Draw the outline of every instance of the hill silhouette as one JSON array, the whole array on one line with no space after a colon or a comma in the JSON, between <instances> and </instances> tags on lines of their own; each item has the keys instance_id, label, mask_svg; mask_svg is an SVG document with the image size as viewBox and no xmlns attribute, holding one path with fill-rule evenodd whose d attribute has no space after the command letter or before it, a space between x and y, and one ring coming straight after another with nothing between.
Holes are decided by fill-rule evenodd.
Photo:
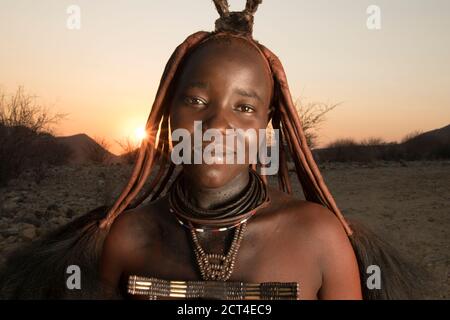
<instances>
[{"instance_id":1,"label":"hill silhouette","mask_svg":"<svg viewBox=\"0 0 450 320\"><path fill-rule=\"evenodd\" d=\"M441 128L432 130L413 136L405 141L400 143L394 142L387 143L379 139L373 139L372 143L363 142L359 143L352 139L343 139L333 143L329 147L316 149L313 152L315 159L319 162L327 161L331 162L335 161L340 162L354 161L359 162L367 162L379 160L393 161L408 160L427 160L450 159L450 124Z\"/></svg>"},{"instance_id":2,"label":"hill silhouette","mask_svg":"<svg viewBox=\"0 0 450 320\"><path fill-rule=\"evenodd\" d=\"M68 161L71 164L83 164L91 162L91 157L90 153L95 152L104 157L106 164L117 163L121 163L122 161L121 157L114 154L104 148L99 144L92 138L86 134L82 133L83 134L78 134L69 136L57 137L55 138L59 143L68 147L71 151L71 155Z\"/></svg>"}]
</instances>

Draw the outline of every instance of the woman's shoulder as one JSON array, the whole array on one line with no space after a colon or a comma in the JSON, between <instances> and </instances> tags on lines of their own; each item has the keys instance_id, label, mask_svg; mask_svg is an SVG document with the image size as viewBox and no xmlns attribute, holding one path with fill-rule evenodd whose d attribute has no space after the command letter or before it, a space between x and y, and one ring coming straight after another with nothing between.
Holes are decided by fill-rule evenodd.
<instances>
[{"instance_id":1,"label":"woman's shoulder","mask_svg":"<svg viewBox=\"0 0 450 320\"><path fill-rule=\"evenodd\" d=\"M354 261L354 255L351 244L343 226L334 213L326 207L320 204L300 199L284 194L279 194L276 191L273 195L278 196L274 200L274 211L267 214L267 217L273 215L271 219L265 225L265 234L279 235L282 239L285 239L283 248L286 253L290 255L292 262L298 259L298 263L304 263L305 252L311 260L317 261L318 265L321 270L329 270L340 263L338 260ZM279 246L276 250L280 250Z\"/></svg>"},{"instance_id":2,"label":"woman's shoulder","mask_svg":"<svg viewBox=\"0 0 450 320\"><path fill-rule=\"evenodd\" d=\"M342 238L342 235L345 235L345 230L336 216L332 211L323 205L294 197L278 190L270 189L273 205L272 219L287 232L297 233L301 232L308 235L312 239L327 241L337 238Z\"/></svg>"},{"instance_id":3,"label":"woman's shoulder","mask_svg":"<svg viewBox=\"0 0 450 320\"><path fill-rule=\"evenodd\" d=\"M164 219L162 219L165 202L164 198L157 201L141 205L135 208L126 210L117 217L111 226L108 237L118 238L129 247L132 246L141 246L160 234L164 223Z\"/></svg>"}]
</instances>

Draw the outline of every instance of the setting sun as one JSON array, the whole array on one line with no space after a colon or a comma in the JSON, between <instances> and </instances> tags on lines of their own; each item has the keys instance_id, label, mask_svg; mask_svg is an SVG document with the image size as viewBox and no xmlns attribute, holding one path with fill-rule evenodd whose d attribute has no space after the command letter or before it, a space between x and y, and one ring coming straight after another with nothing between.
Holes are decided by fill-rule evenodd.
<instances>
[{"instance_id":1,"label":"setting sun","mask_svg":"<svg viewBox=\"0 0 450 320\"><path fill-rule=\"evenodd\" d=\"M144 127L140 127L135 130L135 139L140 142L141 141L147 137L147 134Z\"/></svg>"}]
</instances>

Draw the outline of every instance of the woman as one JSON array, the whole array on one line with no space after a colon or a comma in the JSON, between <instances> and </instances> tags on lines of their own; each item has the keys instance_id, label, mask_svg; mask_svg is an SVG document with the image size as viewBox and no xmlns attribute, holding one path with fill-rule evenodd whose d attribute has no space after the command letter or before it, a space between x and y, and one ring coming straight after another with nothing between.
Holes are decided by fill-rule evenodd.
<instances>
[{"instance_id":1,"label":"woman","mask_svg":"<svg viewBox=\"0 0 450 320\"><path fill-rule=\"evenodd\" d=\"M358 299L362 297L357 263L350 243L338 219L327 208L312 202L298 200L278 190L270 189L268 194L272 202L248 221L244 237L238 252L234 270L229 280L252 282L296 282L300 284L301 299ZM223 131L230 128L249 129L262 129L268 126L273 93L273 81L269 66L262 54L247 39L227 34L210 38L194 49L183 66L176 83L170 107L170 127L174 130L181 128L194 132L193 121L202 121L204 129L212 128ZM116 219L107 237L103 251L101 270L104 279L114 287L119 287L119 279L135 274L174 280L201 280L193 255L189 233L181 226L170 212L169 196L165 195L156 201L127 212ZM189 164L183 165L183 183L188 199L201 209L219 208L234 202L245 192L250 180L249 164ZM223 252L227 237L233 236L234 228L223 232L209 231L198 233L198 238L206 252ZM213 218L207 213L198 213L202 219ZM247 145L257 143L248 140Z\"/></svg>"},{"instance_id":2,"label":"woman","mask_svg":"<svg viewBox=\"0 0 450 320\"><path fill-rule=\"evenodd\" d=\"M342 216L326 186L307 146L298 116L293 105L282 65L275 55L252 38L253 15L261 1L248 1L243 12L229 12L226 1L215 0L219 15L215 32L199 32L190 36L175 50L166 67L146 126L148 137L142 144L130 181L111 208L98 208L11 258L7 269L0 276L3 296L16 298L120 297L143 292L131 290L128 281L135 276L148 277L160 286L168 286L164 281L198 281L188 285L197 288L214 288L215 294L199 298L234 298L216 285L225 283L233 289L236 282L254 283L271 298L272 292L288 290L288 298L311 299L403 298L409 290L409 270L397 276L403 265L396 257L385 254L386 246L373 235L366 236L359 231L354 234ZM194 121L201 121L204 130L214 129L226 135L228 129L265 129L270 121L275 129L280 129L280 151L279 190L268 188L262 177L253 170L248 158L241 164L184 164L173 183L169 183L174 175L175 164L170 161L171 144L170 133L180 128L194 134ZM394 281L389 281L389 275L382 274L383 290L368 290L365 285L366 269L372 263L392 272ZM286 161L288 152L292 158L307 201L298 200L292 195ZM83 273L81 292L68 290L64 285L67 265L79 265ZM237 152L224 145L222 152L214 153L216 159ZM147 190L141 190L154 168L158 168ZM247 137L244 148L260 143ZM263 283L274 283L274 288ZM153 201L142 204L147 198Z\"/></svg>"}]
</instances>

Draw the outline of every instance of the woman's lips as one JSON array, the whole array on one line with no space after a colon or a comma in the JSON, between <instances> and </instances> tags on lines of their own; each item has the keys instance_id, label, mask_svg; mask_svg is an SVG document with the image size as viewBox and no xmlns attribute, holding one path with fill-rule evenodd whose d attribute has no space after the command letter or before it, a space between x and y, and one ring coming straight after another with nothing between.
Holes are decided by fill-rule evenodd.
<instances>
[{"instance_id":1,"label":"woman's lips","mask_svg":"<svg viewBox=\"0 0 450 320\"><path fill-rule=\"evenodd\" d=\"M211 153L215 153L216 150L221 150L221 153L230 154L236 154L236 150L235 150L232 148L228 148L224 145L215 145L214 142L211 142L207 143L203 143L201 152L203 153L207 146L209 146L209 148L208 152Z\"/></svg>"},{"instance_id":2,"label":"woman's lips","mask_svg":"<svg viewBox=\"0 0 450 320\"><path fill-rule=\"evenodd\" d=\"M197 148L193 148L193 152L196 153L200 154L202 158L202 162L206 160L208 160L208 162L221 163L225 163L225 162L227 158L231 158L231 162L235 160L235 155L238 153L234 150L229 148L227 148L224 146L210 146L206 153L205 152L206 146L210 144L204 144L202 149ZM221 150L217 153L216 154L216 150Z\"/></svg>"}]
</instances>

